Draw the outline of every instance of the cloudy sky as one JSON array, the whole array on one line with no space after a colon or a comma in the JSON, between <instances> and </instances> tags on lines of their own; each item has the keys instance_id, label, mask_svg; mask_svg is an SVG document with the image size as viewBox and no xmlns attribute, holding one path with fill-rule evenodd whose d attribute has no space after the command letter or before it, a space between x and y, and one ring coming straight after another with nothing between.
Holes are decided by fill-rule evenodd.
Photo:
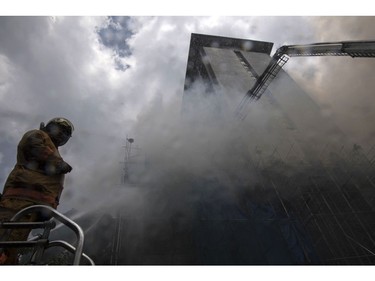
<instances>
[{"instance_id":1,"label":"cloudy sky","mask_svg":"<svg viewBox=\"0 0 375 281\"><path fill-rule=\"evenodd\" d=\"M24 133L57 116L68 117L74 124L76 129L71 140L60 150L64 159L73 166L73 171L67 176L61 209L69 209L79 202L83 205L94 203L94 198L108 188L120 184L124 145L126 137L136 137L140 127L151 131L150 136L162 142L164 135L177 126L174 122L179 118L190 38L190 33L195 33L242 38L273 42L275 49L285 44L298 44L331 41L375 39L375 17L359 17L241 16L134 16L126 17L61 16L53 17L1 16L0 21L0 181L2 186L15 163L17 144ZM328 115L356 142L368 149L374 144L375 129L373 125L375 118L375 103L373 71L375 67L375 60L343 58L299 58L290 60L285 69L325 110Z\"/></svg>"}]
</instances>

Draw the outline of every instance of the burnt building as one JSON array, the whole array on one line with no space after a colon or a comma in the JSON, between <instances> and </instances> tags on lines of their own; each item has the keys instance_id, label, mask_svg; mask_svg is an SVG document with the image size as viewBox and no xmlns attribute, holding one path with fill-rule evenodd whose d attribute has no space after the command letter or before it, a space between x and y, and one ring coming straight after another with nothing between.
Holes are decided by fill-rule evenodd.
<instances>
[{"instance_id":1,"label":"burnt building","mask_svg":"<svg viewBox=\"0 0 375 281\"><path fill-rule=\"evenodd\" d=\"M318 105L282 70L262 98L246 106L245 111L237 112L245 94L254 84L270 61L273 43L192 33L188 57L185 83L181 108L182 123L193 132L195 127L201 127L203 133L211 127L232 126L230 142L223 142L232 157L238 159L235 166L221 166L226 158L216 158L217 151L204 157L212 159L212 169L205 171L198 176L186 171L170 179L168 183L155 181L150 185L118 189L117 200L110 208L82 216L76 220L85 229L86 237L85 252L98 264L125 265L228 265L369 264L375 264L375 185L373 161L375 150L365 154L360 145L349 142L346 137L321 111ZM148 168L152 170L152 160Z\"/></svg>"},{"instance_id":2,"label":"burnt building","mask_svg":"<svg viewBox=\"0 0 375 281\"><path fill-rule=\"evenodd\" d=\"M269 87L263 98L250 103L240 117L243 130L249 131L241 138L248 163L247 170L256 176L256 183L251 187L242 188L244 204L251 207L251 218L259 222L254 228L259 230L266 221L273 220L273 226L280 231L278 239L287 243L301 259L301 263L338 264L375 264L374 226L375 188L374 182L373 151L366 154L358 144L350 143L345 135L321 111L318 105L292 79L287 73L281 70L279 75ZM184 96L183 112L194 124L194 112L202 97L199 93L216 97L217 103L209 102L200 109L209 112L214 119L236 113L245 95L268 65L273 44L269 42L263 42L197 34L192 34L191 39ZM196 81L203 85L204 91L194 91ZM274 251L282 255L282 251L274 244ZM264 212L257 218L257 209Z\"/></svg>"}]
</instances>

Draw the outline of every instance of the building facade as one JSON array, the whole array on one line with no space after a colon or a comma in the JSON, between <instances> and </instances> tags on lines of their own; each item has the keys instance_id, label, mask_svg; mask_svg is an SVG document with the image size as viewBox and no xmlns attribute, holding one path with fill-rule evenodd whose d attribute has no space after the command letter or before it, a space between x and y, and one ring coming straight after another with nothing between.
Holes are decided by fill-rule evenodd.
<instances>
[{"instance_id":1,"label":"building facade","mask_svg":"<svg viewBox=\"0 0 375 281\"><path fill-rule=\"evenodd\" d=\"M242 195L242 206L251 206L250 211L252 219L256 219L256 210L262 208L270 217L264 216L265 221L274 215L274 222L281 233L279 237L300 255L302 263L337 264L375 264L374 207L374 181L373 152L366 155L358 144L350 143L345 135L326 117L322 113L318 105L293 80L287 73L281 70L262 98L246 105L236 125L240 127L239 139L246 155L247 169L256 179L250 185L238 190ZM246 94L269 63L273 43L196 34L192 34L185 84L183 112L189 119L200 115L193 112L198 109L212 113L213 119L238 117L238 109ZM218 103L208 102L211 107L206 106L202 108L196 105L199 93L203 96L215 96ZM204 91L194 90L196 80L204 86ZM294 238L295 245L290 246ZM292 237L284 235L288 232Z\"/></svg>"}]
</instances>

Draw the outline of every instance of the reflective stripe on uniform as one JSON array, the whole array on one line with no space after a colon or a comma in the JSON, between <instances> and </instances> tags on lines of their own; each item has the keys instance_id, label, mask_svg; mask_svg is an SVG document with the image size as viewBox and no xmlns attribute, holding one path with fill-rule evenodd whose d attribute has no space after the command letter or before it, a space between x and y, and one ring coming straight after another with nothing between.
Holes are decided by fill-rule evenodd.
<instances>
[{"instance_id":1,"label":"reflective stripe on uniform","mask_svg":"<svg viewBox=\"0 0 375 281\"><path fill-rule=\"evenodd\" d=\"M8 187L4 192L2 196L4 199L7 198L14 198L27 199L34 200L38 202L42 202L50 204L52 207L56 208L58 204L55 197L48 195L42 193L38 191L29 189L27 188L14 188Z\"/></svg>"}]
</instances>

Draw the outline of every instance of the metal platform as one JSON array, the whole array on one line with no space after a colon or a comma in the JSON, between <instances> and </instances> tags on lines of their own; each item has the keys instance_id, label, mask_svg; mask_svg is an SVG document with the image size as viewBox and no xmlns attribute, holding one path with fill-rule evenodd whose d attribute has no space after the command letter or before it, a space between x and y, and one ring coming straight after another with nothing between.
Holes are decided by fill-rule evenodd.
<instances>
[{"instance_id":1,"label":"metal platform","mask_svg":"<svg viewBox=\"0 0 375 281\"><path fill-rule=\"evenodd\" d=\"M26 241L0 241L0 247L30 248L32 252L30 259L22 264L29 265L45 265L46 263L43 258L46 250L53 247L61 247L74 255L72 265L80 265L83 257L90 265L95 265L92 259L83 253L84 238L84 234L80 226L70 219L49 206L39 205L35 205L26 208L20 211L13 216L9 222L0 222L0 228L7 229L7 230L4 236L10 235L12 229L28 228L29 229L42 229L42 233L35 236ZM56 220L72 230L76 234L77 240L75 247L64 240L58 240L50 241L49 237L52 229L56 228ZM50 218L49 220L36 222L24 222L20 219L25 215L29 214L35 212L42 212Z\"/></svg>"}]
</instances>

